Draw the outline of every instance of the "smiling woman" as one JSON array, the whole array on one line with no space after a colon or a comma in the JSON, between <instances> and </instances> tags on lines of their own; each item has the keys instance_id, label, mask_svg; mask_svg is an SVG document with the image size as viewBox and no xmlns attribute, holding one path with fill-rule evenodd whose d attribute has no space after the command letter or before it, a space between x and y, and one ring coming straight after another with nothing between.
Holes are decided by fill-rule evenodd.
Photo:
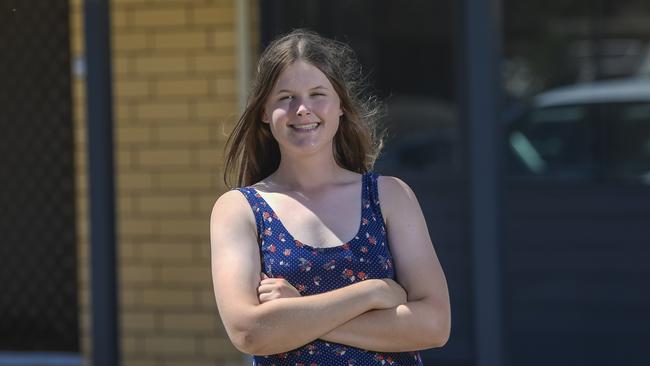
<instances>
[{"instance_id":1,"label":"smiling woman","mask_svg":"<svg viewBox=\"0 0 650 366\"><path fill-rule=\"evenodd\" d=\"M253 365L323 365L423 365L418 350L444 346L450 333L450 306L446 280L432 244L420 206L411 189L398 178L380 176L371 170L382 144L374 126L378 108L374 98L364 98L358 65L349 47L305 30L297 30L272 42L261 57L250 102L229 139L225 176L236 172L238 188L223 194L214 205L211 220L212 274L218 309L230 339L239 350L255 355Z\"/></svg>"}]
</instances>

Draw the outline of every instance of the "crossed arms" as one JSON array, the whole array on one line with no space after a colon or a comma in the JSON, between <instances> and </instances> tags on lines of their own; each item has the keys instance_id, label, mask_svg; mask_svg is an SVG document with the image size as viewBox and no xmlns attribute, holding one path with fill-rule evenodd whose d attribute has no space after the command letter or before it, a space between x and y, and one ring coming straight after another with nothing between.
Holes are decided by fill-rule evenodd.
<instances>
[{"instance_id":1,"label":"crossed arms","mask_svg":"<svg viewBox=\"0 0 650 366\"><path fill-rule=\"evenodd\" d=\"M325 293L301 297L290 284L280 279L260 278L259 252L256 240L255 220L245 199L238 191L230 191L219 198L214 206L211 219L212 274L217 305L226 330L234 345L242 352L259 355L274 354L293 350L317 339L321 339L369 350L384 352L410 351L442 346L447 342L450 330L450 316L449 299L445 278L428 235L426 224L416 198L406 184L393 177L380 177L380 194L395 266L400 283L387 279L371 279Z\"/></svg>"}]
</instances>

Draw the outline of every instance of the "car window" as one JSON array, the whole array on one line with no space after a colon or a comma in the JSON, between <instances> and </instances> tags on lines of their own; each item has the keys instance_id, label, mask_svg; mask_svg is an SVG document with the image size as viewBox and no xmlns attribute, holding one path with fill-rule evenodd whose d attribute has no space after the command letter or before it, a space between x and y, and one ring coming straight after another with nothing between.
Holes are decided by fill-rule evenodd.
<instances>
[{"instance_id":1,"label":"car window","mask_svg":"<svg viewBox=\"0 0 650 366\"><path fill-rule=\"evenodd\" d=\"M511 126L508 133L508 144L512 159L510 173L515 176L540 177L575 180L591 179L594 173L594 163L595 159L593 140L595 126L589 116L588 106L560 106L535 109L526 114L522 119Z\"/></svg>"},{"instance_id":2,"label":"car window","mask_svg":"<svg viewBox=\"0 0 650 366\"><path fill-rule=\"evenodd\" d=\"M611 179L640 182L650 184L650 103L645 102L641 103L630 103L612 104L605 106L606 110L604 114L607 118L605 124L607 147L607 172Z\"/></svg>"}]
</instances>

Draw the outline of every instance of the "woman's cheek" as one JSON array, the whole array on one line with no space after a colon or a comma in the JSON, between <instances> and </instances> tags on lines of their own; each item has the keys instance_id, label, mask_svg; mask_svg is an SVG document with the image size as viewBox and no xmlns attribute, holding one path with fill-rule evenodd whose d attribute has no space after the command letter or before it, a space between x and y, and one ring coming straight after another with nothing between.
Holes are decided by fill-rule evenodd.
<instances>
[{"instance_id":1,"label":"woman's cheek","mask_svg":"<svg viewBox=\"0 0 650 366\"><path fill-rule=\"evenodd\" d=\"M277 108L273 110L272 116L272 120L275 121L282 121L286 119L288 114L286 109L278 108Z\"/></svg>"},{"instance_id":2,"label":"woman's cheek","mask_svg":"<svg viewBox=\"0 0 650 366\"><path fill-rule=\"evenodd\" d=\"M328 114L336 114L337 118L339 115L341 110L340 105L340 101L338 100L330 100L325 104L327 104L327 108Z\"/></svg>"}]
</instances>

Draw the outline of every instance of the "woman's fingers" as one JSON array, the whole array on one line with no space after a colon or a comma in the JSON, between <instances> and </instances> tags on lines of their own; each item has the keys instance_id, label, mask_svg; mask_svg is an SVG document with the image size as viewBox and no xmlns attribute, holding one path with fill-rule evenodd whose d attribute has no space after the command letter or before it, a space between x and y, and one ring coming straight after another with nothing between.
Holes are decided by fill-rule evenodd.
<instances>
[{"instance_id":1,"label":"woman's fingers","mask_svg":"<svg viewBox=\"0 0 650 366\"><path fill-rule=\"evenodd\" d=\"M269 286L265 287L259 287L258 290L258 296L260 303L262 303L276 299L284 297L282 294L281 290L279 288L271 287L267 287Z\"/></svg>"},{"instance_id":2,"label":"woman's fingers","mask_svg":"<svg viewBox=\"0 0 650 366\"><path fill-rule=\"evenodd\" d=\"M264 283L261 283L258 287L258 293L265 293L280 292L282 288L282 284L281 283L273 282L268 282Z\"/></svg>"},{"instance_id":3,"label":"woman's fingers","mask_svg":"<svg viewBox=\"0 0 650 366\"><path fill-rule=\"evenodd\" d=\"M267 292L272 292L276 287L275 285L271 284L263 284L258 287L258 293Z\"/></svg>"},{"instance_id":4,"label":"woman's fingers","mask_svg":"<svg viewBox=\"0 0 650 366\"><path fill-rule=\"evenodd\" d=\"M283 284L290 285L288 281L284 279L280 278L265 278L267 279L262 279L260 282L260 284Z\"/></svg>"},{"instance_id":5,"label":"woman's fingers","mask_svg":"<svg viewBox=\"0 0 650 366\"><path fill-rule=\"evenodd\" d=\"M279 278L270 278L266 278L261 280L259 285L257 289L258 296L260 303L262 303L276 299L288 297L293 297L300 296L300 294L287 280Z\"/></svg>"},{"instance_id":6,"label":"woman's fingers","mask_svg":"<svg viewBox=\"0 0 650 366\"><path fill-rule=\"evenodd\" d=\"M264 303L269 301L273 299L269 296L271 295L266 293L264 294L260 294L259 297L259 301L260 303Z\"/></svg>"}]
</instances>

